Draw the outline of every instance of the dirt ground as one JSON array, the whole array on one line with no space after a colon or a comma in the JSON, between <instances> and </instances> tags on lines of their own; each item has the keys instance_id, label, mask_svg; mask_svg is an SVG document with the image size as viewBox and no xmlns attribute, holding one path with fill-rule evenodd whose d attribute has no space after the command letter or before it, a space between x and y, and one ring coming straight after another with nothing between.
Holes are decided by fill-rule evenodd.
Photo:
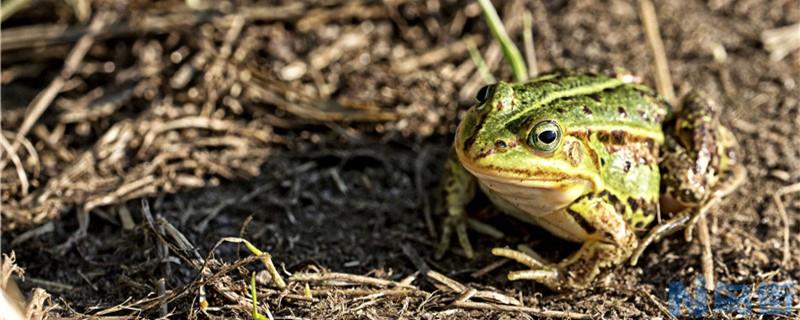
<instances>
[{"instance_id":1,"label":"dirt ground","mask_svg":"<svg viewBox=\"0 0 800 320\"><path fill-rule=\"evenodd\" d=\"M24 7L2 23L2 131L12 144L37 93L50 90L55 93L18 148L19 167L3 151L2 253L13 253L26 274L17 280L25 293L37 287L49 292L49 317L115 316L189 318L250 318L250 274L256 271L261 313L271 312L275 319L405 319L525 319L545 317L633 318L668 317L668 284L675 279L689 286L701 270L702 245L676 234L648 248L637 267L622 266L601 277L590 290L558 294L530 282L508 282L505 273L521 268L514 263L501 263L488 252L494 247L527 244L554 260L576 249L540 229L492 212L478 199L469 212L494 224L509 236L501 240L472 235L478 257L471 261L454 252L433 260L434 227L439 225L437 189L443 163L459 117L483 82L468 54L469 42L477 45L496 79L512 79L474 1L448 0L370 2L329 0L313 2L79 1L43 2ZM800 280L800 193L781 196L786 222L772 195L800 181L800 50L781 57L773 44L789 46L790 40L771 42L769 30L800 23L800 1L655 1L658 21L677 95L698 87L726 107L721 119L737 136L749 176L745 184L722 202L709 222L716 281L749 285ZM495 1L514 40L522 45L523 14L531 12L537 66L541 73L558 69L627 70L654 86L653 57L643 32L637 1ZM268 253L289 286L279 290L261 264L238 244L216 244L225 237L243 237ZM796 283L790 318L800 315ZM765 315L756 303L747 318L782 317ZM146 199L155 221L148 223L141 199ZM734 312L712 312L712 318L730 319ZM201 286L210 307L201 311ZM178 232L188 240L183 246L172 236ZM467 299L463 285L477 290ZM759 301L754 289L749 300Z\"/></svg>"}]
</instances>

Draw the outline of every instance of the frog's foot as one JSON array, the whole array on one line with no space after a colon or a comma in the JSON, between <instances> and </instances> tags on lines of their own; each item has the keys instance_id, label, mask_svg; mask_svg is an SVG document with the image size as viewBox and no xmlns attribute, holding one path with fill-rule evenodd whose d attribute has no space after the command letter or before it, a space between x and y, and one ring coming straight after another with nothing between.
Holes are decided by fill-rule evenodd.
<instances>
[{"instance_id":1,"label":"frog's foot","mask_svg":"<svg viewBox=\"0 0 800 320\"><path fill-rule=\"evenodd\" d=\"M603 268L611 267L623 262L630 255L630 250L625 249L627 245L622 246L595 240L590 240L585 242L579 250L557 264L546 263L535 252L527 253L506 248L496 248L492 250L493 254L514 260L530 268L530 270L512 271L507 276L509 280L532 280L545 285L555 291L559 292L583 289L590 285ZM630 237L629 241L635 241L635 237Z\"/></svg>"},{"instance_id":2,"label":"frog's foot","mask_svg":"<svg viewBox=\"0 0 800 320\"><path fill-rule=\"evenodd\" d=\"M560 291L565 282L559 268L541 260L537 255L507 248L493 248L492 254L510 259L527 266L531 270L512 271L508 273L507 278L512 281L519 280L532 280L543 284L557 291Z\"/></svg>"},{"instance_id":3,"label":"frog's foot","mask_svg":"<svg viewBox=\"0 0 800 320\"><path fill-rule=\"evenodd\" d=\"M499 239L504 237L503 233L490 225L468 217L464 215L451 215L446 218L443 224L442 236L435 255L436 260L442 258L444 254L450 246L450 243L453 231L455 230L458 240L466 256L470 259L474 258L474 251L470 242L467 232L468 227L480 233Z\"/></svg>"}]
</instances>

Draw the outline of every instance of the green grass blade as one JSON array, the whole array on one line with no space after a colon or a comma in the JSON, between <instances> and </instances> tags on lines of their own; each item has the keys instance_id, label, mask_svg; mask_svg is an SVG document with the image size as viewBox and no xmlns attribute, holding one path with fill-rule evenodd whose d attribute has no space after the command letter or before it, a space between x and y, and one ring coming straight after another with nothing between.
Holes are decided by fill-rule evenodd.
<instances>
[{"instance_id":1,"label":"green grass blade","mask_svg":"<svg viewBox=\"0 0 800 320\"><path fill-rule=\"evenodd\" d=\"M526 81L528 78L525 62L519 50L508 35L502 22L490 0L478 0L479 5L481 6L484 17L495 39L500 42L502 48L506 59L510 65L517 81Z\"/></svg>"},{"instance_id":2,"label":"green grass blade","mask_svg":"<svg viewBox=\"0 0 800 320\"><path fill-rule=\"evenodd\" d=\"M259 313L257 308L258 304L257 299L257 295L255 283L255 273L251 273L250 287L251 293L253 306L253 310L252 315L253 319L258 320L269 320L267 317Z\"/></svg>"}]
</instances>

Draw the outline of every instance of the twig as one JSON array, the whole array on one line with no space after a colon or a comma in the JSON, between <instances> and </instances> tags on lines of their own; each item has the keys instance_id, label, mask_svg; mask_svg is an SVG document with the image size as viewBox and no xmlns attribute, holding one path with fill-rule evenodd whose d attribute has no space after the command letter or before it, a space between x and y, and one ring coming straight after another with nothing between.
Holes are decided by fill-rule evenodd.
<instances>
[{"instance_id":1,"label":"twig","mask_svg":"<svg viewBox=\"0 0 800 320\"><path fill-rule=\"evenodd\" d=\"M415 160L414 169L414 182L417 195L420 200L423 211L427 229L429 235L432 239L436 239L438 235L435 224L433 220L433 215L427 191L424 186L423 175L422 170L426 168L429 152L424 146L419 155Z\"/></svg>"},{"instance_id":2,"label":"twig","mask_svg":"<svg viewBox=\"0 0 800 320\"><path fill-rule=\"evenodd\" d=\"M169 256L169 245L165 242L159 242L157 238L155 244L158 258L162 264L162 269L163 275L157 279L157 292L159 296L165 296L166 290L166 277L171 276L171 266L168 260ZM168 300L165 298L159 302L159 312L162 318L168 314ZM158 227L160 233L165 235L165 224L160 224Z\"/></svg>"},{"instance_id":3,"label":"twig","mask_svg":"<svg viewBox=\"0 0 800 320\"><path fill-rule=\"evenodd\" d=\"M269 21L294 19L306 13L305 3L293 2L286 5L277 6L263 5L256 5L240 7L229 15L219 17L214 15L214 12L206 11L182 12L172 13L165 15L146 15L141 18L112 24L102 30L97 37L104 39L126 36L133 34L165 33L184 28L190 28L195 25L207 22L213 18L220 20L224 23L236 15L243 15L247 21ZM82 26L70 27L62 25L35 25L31 26L17 27L3 30L2 36L2 51L73 42L88 33L90 27Z\"/></svg>"},{"instance_id":4,"label":"twig","mask_svg":"<svg viewBox=\"0 0 800 320\"><path fill-rule=\"evenodd\" d=\"M345 282L355 284L370 285L380 287L396 287L415 288L412 286L404 285L394 281L359 275L333 272L327 272L323 273L295 273L290 277L290 281L307 282Z\"/></svg>"},{"instance_id":5,"label":"twig","mask_svg":"<svg viewBox=\"0 0 800 320\"><path fill-rule=\"evenodd\" d=\"M800 23L787 26L763 31L761 35L761 39L767 51L769 51L771 60L776 61L781 60L793 51L800 49Z\"/></svg>"},{"instance_id":6,"label":"twig","mask_svg":"<svg viewBox=\"0 0 800 320\"><path fill-rule=\"evenodd\" d=\"M102 29L116 17L112 12L99 12L95 17L89 26L87 33L81 37L67 57L64 63L64 66L59 75L38 95L33 100L26 110L26 115L18 130L10 150L9 154L16 153L23 139L39 118L47 109L65 84L78 69L84 57L93 44L96 36ZM4 170L7 160L0 162L0 171Z\"/></svg>"},{"instance_id":7,"label":"twig","mask_svg":"<svg viewBox=\"0 0 800 320\"><path fill-rule=\"evenodd\" d=\"M393 66L393 71L400 73L405 73L415 71L422 67L435 64L449 58L463 54L464 52L468 50L470 44L475 45L479 45L483 42L483 38L477 34L472 36L469 36L459 41L435 48L419 55L411 56L396 62Z\"/></svg>"},{"instance_id":8,"label":"twig","mask_svg":"<svg viewBox=\"0 0 800 320\"><path fill-rule=\"evenodd\" d=\"M517 81L526 81L528 76L524 60L521 55L520 52L508 35L503 24L490 0L477 0L482 9L484 17L495 39L500 43L506 58L511 67Z\"/></svg>"},{"instance_id":9,"label":"twig","mask_svg":"<svg viewBox=\"0 0 800 320\"><path fill-rule=\"evenodd\" d=\"M421 290L403 289L381 289L380 291L376 291L376 289L352 288L332 288L330 289L310 289L309 292L313 297L339 296L354 297L354 300L362 299L368 296L374 295L378 293L385 297L398 296L418 296L427 297L432 294ZM287 295L287 297L303 301L317 301L315 299L302 296L295 296Z\"/></svg>"},{"instance_id":10,"label":"twig","mask_svg":"<svg viewBox=\"0 0 800 320\"><path fill-rule=\"evenodd\" d=\"M660 35L656 11L653 3L649 0L640 0L640 13L647 40L653 55L656 75L655 79L658 91L672 106L677 106L677 99L675 95L674 89L669 70L667 57L663 43ZM715 286L713 274L714 275L713 257L708 227L704 213L697 215L698 237L703 247L703 252L701 262L704 276L706 277L706 289L712 291ZM691 234L691 226L686 230L687 239ZM703 208L709 208L708 204Z\"/></svg>"},{"instance_id":11,"label":"twig","mask_svg":"<svg viewBox=\"0 0 800 320\"><path fill-rule=\"evenodd\" d=\"M29 189L30 185L23 165L16 152L12 147L8 140L3 136L5 135L0 134L0 145L9 157L16 169L17 174L20 181L23 196L27 196Z\"/></svg>"},{"instance_id":12,"label":"twig","mask_svg":"<svg viewBox=\"0 0 800 320\"><path fill-rule=\"evenodd\" d=\"M466 301L462 302L456 302L452 305L460 308L471 309L501 311L520 312L530 314L538 317L547 318L576 319L592 319L591 315L583 313L560 311L546 310L538 308L521 306L505 305L491 303L473 302Z\"/></svg>"},{"instance_id":13,"label":"twig","mask_svg":"<svg viewBox=\"0 0 800 320\"><path fill-rule=\"evenodd\" d=\"M706 290L710 292L714 290L715 286L715 280L714 273L712 247L711 249L709 232L706 218L705 217L698 220L698 238L703 246L701 262L702 264L702 269L706 282L705 281Z\"/></svg>"},{"instance_id":14,"label":"twig","mask_svg":"<svg viewBox=\"0 0 800 320\"><path fill-rule=\"evenodd\" d=\"M643 289L639 289L642 294L646 295L651 302L652 303L668 318L673 320L677 318L672 314L664 305L660 300L652 294L648 292Z\"/></svg>"},{"instance_id":15,"label":"twig","mask_svg":"<svg viewBox=\"0 0 800 320\"><path fill-rule=\"evenodd\" d=\"M491 272L501 267L510 261L512 261L508 259L500 259L470 274L470 276L474 278L478 278L482 277Z\"/></svg>"},{"instance_id":16,"label":"twig","mask_svg":"<svg viewBox=\"0 0 800 320\"><path fill-rule=\"evenodd\" d=\"M16 247L20 244L31 239L54 231L55 229L54 222L50 221L42 225L33 229L29 230L14 238L10 243L11 247Z\"/></svg>"},{"instance_id":17,"label":"twig","mask_svg":"<svg viewBox=\"0 0 800 320\"><path fill-rule=\"evenodd\" d=\"M515 298L501 293L487 290L479 290L472 292L474 289L442 274L435 271L428 271L425 275L429 278L442 284L452 291L460 294L460 299L466 300L465 297L469 298L473 297L505 305L521 306L522 302Z\"/></svg>"},{"instance_id":18,"label":"twig","mask_svg":"<svg viewBox=\"0 0 800 320\"><path fill-rule=\"evenodd\" d=\"M30 0L7 0L2 2L2 7L0 7L0 22L4 22L8 18L20 10L25 8L26 6L30 4Z\"/></svg>"},{"instance_id":19,"label":"twig","mask_svg":"<svg viewBox=\"0 0 800 320\"><path fill-rule=\"evenodd\" d=\"M39 278L25 277L24 281L29 282L33 285L38 286L49 288L50 290L64 292L69 292L75 290L75 287L71 285L59 282L42 279Z\"/></svg>"},{"instance_id":20,"label":"twig","mask_svg":"<svg viewBox=\"0 0 800 320\"><path fill-rule=\"evenodd\" d=\"M532 78L538 76L538 68L535 50L532 28L533 28L532 24L532 13L528 10L526 10L523 17L523 37L525 56L527 62L528 68L528 75Z\"/></svg>"},{"instance_id":21,"label":"twig","mask_svg":"<svg viewBox=\"0 0 800 320\"><path fill-rule=\"evenodd\" d=\"M466 42L466 43L470 57L477 69L480 75L486 83L495 83L496 80L489 69L485 61L475 45L475 44L470 41Z\"/></svg>"},{"instance_id":22,"label":"twig","mask_svg":"<svg viewBox=\"0 0 800 320\"><path fill-rule=\"evenodd\" d=\"M660 35L656 12L653 3L649 0L640 0L640 11L642 23L645 30L646 38L654 57L654 61L656 77L655 78L658 91L661 95L667 99L671 104L676 105L677 99L675 95L669 71L668 62L663 43Z\"/></svg>"},{"instance_id":23,"label":"twig","mask_svg":"<svg viewBox=\"0 0 800 320\"><path fill-rule=\"evenodd\" d=\"M782 196L787 194L800 192L800 183L797 183L782 187L772 196L774 200L782 221L783 227L783 254L782 265L787 268L791 256L790 245L790 231L789 224L790 222L789 217L785 209L785 206L781 199Z\"/></svg>"}]
</instances>

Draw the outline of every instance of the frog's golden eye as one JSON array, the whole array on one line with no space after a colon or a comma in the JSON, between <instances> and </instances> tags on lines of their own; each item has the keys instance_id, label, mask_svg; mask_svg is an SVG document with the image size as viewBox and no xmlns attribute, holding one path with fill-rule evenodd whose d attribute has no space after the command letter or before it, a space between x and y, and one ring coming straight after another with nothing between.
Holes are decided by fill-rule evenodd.
<instances>
[{"instance_id":1,"label":"frog's golden eye","mask_svg":"<svg viewBox=\"0 0 800 320\"><path fill-rule=\"evenodd\" d=\"M490 97L494 87L494 85L486 85L480 89L476 95L476 98L480 104L482 104L486 102Z\"/></svg>"},{"instance_id":2,"label":"frog's golden eye","mask_svg":"<svg viewBox=\"0 0 800 320\"><path fill-rule=\"evenodd\" d=\"M559 125L555 121L549 120L542 121L535 125L529 134L527 140L528 144L537 150L545 152L550 152L556 149L560 142L562 135L562 131Z\"/></svg>"}]
</instances>

